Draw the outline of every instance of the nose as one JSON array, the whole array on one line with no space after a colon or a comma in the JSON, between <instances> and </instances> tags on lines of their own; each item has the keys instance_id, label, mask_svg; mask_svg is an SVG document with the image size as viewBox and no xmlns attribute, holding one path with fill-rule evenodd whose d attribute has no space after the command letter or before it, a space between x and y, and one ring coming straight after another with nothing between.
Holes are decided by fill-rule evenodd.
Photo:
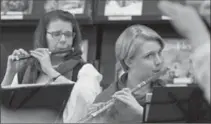
<instances>
[{"instance_id":1,"label":"nose","mask_svg":"<svg viewBox=\"0 0 211 124\"><path fill-rule=\"evenodd\" d=\"M62 35L60 39L60 43L64 43L62 44L66 43L66 39L64 35Z\"/></svg>"},{"instance_id":2,"label":"nose","mask_svg":"<svg viewBox=\"0 0 211 124\"><path fill-rule=\"evenodd\" d=\"M156 54L155 58L154 63L156 67L160 66L163 62L163 58L158 54Z\"/></svg>"}]
</instances>

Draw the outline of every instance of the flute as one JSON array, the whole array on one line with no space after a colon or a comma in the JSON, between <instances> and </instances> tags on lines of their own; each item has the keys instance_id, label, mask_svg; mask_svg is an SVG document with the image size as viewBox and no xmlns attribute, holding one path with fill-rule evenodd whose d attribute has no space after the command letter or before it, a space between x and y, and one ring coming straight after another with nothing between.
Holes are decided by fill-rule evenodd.
<instances>
[{"instance_id":1,"label":"flute","mask_svg":"<svg viewBox=\"0 0 211 124\"><path fill-rule=\"evenodd\" d=\"M80 120L79 119L79 123L86 122L95 117L106 110L113 106L115 102L115 99L112 99L104 103L103 107L99 109L94 112L90 113L85 117ZM139 90L141 88L145 85L157 79L161 76L165 74L169 69L170 68L164 68L164 69L159 72L158 72L154 75L145 81L144 81L139 84L134 88L131 90L131 92L132 94Z\"/></svg>"},{"instance_id":2,"label":"flute","mask_svg":"<svg viewBox=\"0 0 211 124\"><path fill-rule=\"evenodd\" d=\"M73 48L69 49L67 49L58 51L50 52L49 50L49 54L52 55L65 53L73 51ZM33 58L33 56L29 55L31 56L25 57L21 57L17 60L14 61L26 60L25 59Z\"/></svg>"}]
</instances>

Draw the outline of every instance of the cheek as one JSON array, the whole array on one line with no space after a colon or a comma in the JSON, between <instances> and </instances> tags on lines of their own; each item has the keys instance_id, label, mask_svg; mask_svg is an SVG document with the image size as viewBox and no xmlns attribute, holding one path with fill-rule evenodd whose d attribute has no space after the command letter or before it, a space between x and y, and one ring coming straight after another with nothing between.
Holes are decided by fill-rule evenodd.
<instances>
[{"instance_id":1,"label":"cheek","mask_svg":"<svg viewBox=\"0 0 211 124\"><path fill-rule=\"evenodd\" d=\"M145 72L151 72L153 68L153 61L148 60L144 59L139 59L141 60L137 61L136 65L137 71L138 72L142 71Z\"/></svg>"},{"instance_id":2,"label":"cheek","mask_svg":"<svg viewBox=\"0 0 211 124\"><path fill-rule=\"evenodd\" d=\"M134 78L138 78L138 80L143 81L141 80L146 80L150 76L152 75L153 65L151 61L146 60L142 59L142 60L136 62L138 63L134 64L133 68L134 69L130 71L133 71L134 76L137 76Z\"/></svg>"},{"instance_id":3,"label":"cheek","mask_svg":"<svg viewBox=\"0 0 211 124\"><path fill-rule=\"evenodd\" d=\"M54 50L56 43L52 37L47 36L46 38L47 40L48 47L50 50Z\"/></svg>"},{"instance_id":4,"label":"cheek","mask_svg":"<svg viewBox=\"0 0 211 124\"><path fill-rule=\"evenodd\" d=\"M73 39L69 39L67 42L68 45L73 45Z\"/></svg>"}]
</instances>

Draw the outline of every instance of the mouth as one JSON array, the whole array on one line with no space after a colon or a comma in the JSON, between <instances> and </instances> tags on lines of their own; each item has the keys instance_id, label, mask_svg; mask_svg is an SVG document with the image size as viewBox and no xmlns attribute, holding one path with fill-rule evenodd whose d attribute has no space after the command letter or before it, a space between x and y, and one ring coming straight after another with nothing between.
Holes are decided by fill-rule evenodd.
<instances>
[{"instance_id":1,"label":"mouth","mask_svg":"<svg viewBox=\"0 0 211 124\"><path fill-rule=\"evenodd\" d=\"M58 47L56 48L58 51L70 49L72 47L66 46L62 47Z\"/></svg>"},{"instance_id":2,"label":"mouth","mask_svg":"<svg viewBox=\"0 0 211 124\"><path fill-rule=\"evenodd\" d=\"M157 69L152 71L154 72L152 73L157 73L161 71L161 69Z\"/></svg>"}]
</instances>

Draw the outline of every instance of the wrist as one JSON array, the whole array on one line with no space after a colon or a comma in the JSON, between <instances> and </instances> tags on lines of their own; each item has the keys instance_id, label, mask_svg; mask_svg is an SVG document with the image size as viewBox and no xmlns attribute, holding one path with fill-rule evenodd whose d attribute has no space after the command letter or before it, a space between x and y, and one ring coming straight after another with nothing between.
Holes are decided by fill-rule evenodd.
<instances>
[{"instance_id":1,"label":"wrist","mask_svg":"<svg viewBox=\"0 0 211 124\"><path fill-rule=\"evenodd\" d=\"M203 44L209 41L210 41L210 36L208 32L206 31L202 31L198 33L196 32L189 35L188 38L189 39L191 44L193 48L194 49L196 49L199 45L200 47L202 43Z\"/></svg>"},{"instance_id":2,"label":"wrist","mask_svg":"<svg viewBox=\"0 0 211 124\"><path fill-rule=\"evenodd\" d=\"M58 76L59 74L60 76L60 73L56 71L56 70L52 68L53 69L49 69L47 73L48 76L52 79Z\"/></svg>"},{"instance_id":3,"label":"wrist","mask_svg":"<svg viewBox=\"0 0 211 124\"><path fill-rule=\"evenodd\" d=\"M136 107L137 114L140 116L143 116L143 107L139 105L139 106Z\"/></svg>"}]
</instances>

